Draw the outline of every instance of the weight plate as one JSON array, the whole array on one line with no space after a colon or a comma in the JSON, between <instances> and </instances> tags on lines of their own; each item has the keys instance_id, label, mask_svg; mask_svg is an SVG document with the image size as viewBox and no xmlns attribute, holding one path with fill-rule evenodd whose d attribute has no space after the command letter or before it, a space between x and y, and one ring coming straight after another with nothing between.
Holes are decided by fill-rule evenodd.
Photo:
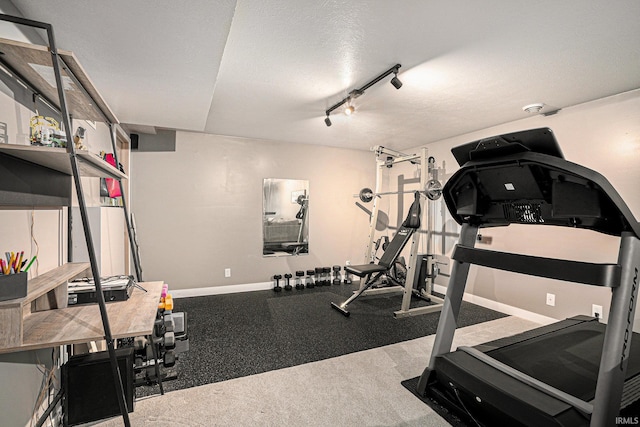
<instances>
[{"instance_id":1,"label":"weight plate","mask_svg":"<svg viewBox=\"0 0 640 427\"><path fill-rule=\"evenodd\" d=\"M366 188L361 189L359 193L359 199L363 202L367 203L372 201L373 199L373 191L369 188L364 187Z\"/></svg>"}]
</instances>

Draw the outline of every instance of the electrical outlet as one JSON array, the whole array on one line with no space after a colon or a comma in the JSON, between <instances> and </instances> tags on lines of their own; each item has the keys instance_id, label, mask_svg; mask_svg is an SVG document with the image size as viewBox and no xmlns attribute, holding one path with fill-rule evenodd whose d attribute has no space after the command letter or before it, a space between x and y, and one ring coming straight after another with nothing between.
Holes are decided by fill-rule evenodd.
<instances>
[{"instance_id":1,"label":"electrical outlet","mask_svg":"<svg viewBox=\"0 0 640 427\"><path fill-rule=\"evenodd\" d=\"M592 317L595 317L599 319L602 319L603 315L603 307L600 305L592 304Z\"/></svg>"},{"instance_id":2,"label":"electrical outlet","mask_svg":"<svg viewBox=\"0 0 640 427\"><path fill-rule=\"evenodd\" d=\"M555 294L547 293L546 296L546 304L550 306L555 306Z\"/></svg>"},{"instance_id":3,"label":"electrical outlet","mask_svg":"<svg viewBox=\"0 0 640 427\"><path fill-rule=\"evenodd\" d=\"M225 268L225 269L224 273L226 278L232 277L231 276L231 269L229 268Z\"/></svg>"},{"instance_id":4,"label":"electrical outlet","mask_svg":"<svg viewBox=\"0 0 640 427\"><path fill-rule=\"evenodd\" d=\"M477 240L480 243L487 244L491 244L492 242L492 236L488 236L479 234L478 233Z\"/></svg>"}]
</instances>

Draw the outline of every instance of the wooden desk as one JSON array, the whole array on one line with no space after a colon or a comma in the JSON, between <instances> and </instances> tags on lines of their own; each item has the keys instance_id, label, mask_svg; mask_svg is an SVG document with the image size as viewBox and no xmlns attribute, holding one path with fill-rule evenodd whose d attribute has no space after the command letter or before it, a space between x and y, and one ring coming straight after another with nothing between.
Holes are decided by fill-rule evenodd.
<instances>
[{"instance_id":1,"label":"wooden desk","mask_svg":"<svg viewBox=\"0 0 640 427\"><path fill-rule=\"evenodd\" d=\"M104 340L104 331L98 304L89 304L32 313L24 318L22 344L0 348L0 353L5 353L53 347L62 345ZM163 284L163 282L144 282L139 284L148 292L135 288L128 301L112 302L106 304L112 338L119 338L150 335L153 329Z\"/></svg>"}]
</instances>

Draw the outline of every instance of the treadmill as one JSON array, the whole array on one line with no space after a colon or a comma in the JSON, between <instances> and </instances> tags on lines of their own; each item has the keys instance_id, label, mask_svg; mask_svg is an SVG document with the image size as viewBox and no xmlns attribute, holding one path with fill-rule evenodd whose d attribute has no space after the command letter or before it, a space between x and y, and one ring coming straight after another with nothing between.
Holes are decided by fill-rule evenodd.
<instances>
[{"instance_id":1,"label":"treadmill","mask_svg":"<svg viewBox=\"0 0 640 427\"><path fill-rule=\"evenodd\" d=\"M606 179L596 172L565 160L551 130L542 128L492 137L457 147L451 150L461 167L444 186L443 197L452 216L462 227L459 241L452 255L454 263L429 363L418 381L417 395L434 399L474 426L610 426L624 424L638 424L640 389L640 345L630 346L636 335L632 331L640 278L640 225L620 196ZM607 325L587 316L578 316L520 334L473 347L461 347L452 352L451 348L470 264L536 276L610 288L612 297ZM550 225L585 229L621 237L617 264L598 264L477 249L475 245L479 228L505 226L511 224Z\"/></svg>"}]
</instances>

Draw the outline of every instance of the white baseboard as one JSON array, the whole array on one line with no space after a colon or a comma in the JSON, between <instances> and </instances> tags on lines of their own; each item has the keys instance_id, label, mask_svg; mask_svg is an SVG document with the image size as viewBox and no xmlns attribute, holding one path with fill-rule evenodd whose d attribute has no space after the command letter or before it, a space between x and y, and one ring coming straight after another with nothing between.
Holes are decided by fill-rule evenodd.
<instances>
[{"instance_id":1,"label":"white baseboard","mask_svg":"<svg viewBox=\"0 0 640 427\"><path fill-rule=\"evenodd\" d=\"M180 289L173 290L169 287L169 291L174 299L179 298L216 295L264 290L268 290L273 288L273 282L261 282L259 283L243 284L220 286L202 288Z\"/></svg>"},{"instance_id":2,"label":"white baseboard","mask_svg":"<svg viewBox=\"0 0 640 427\"><path fill-rule=\"evenodd\" d=\"M559 320L546 316L542 315L519 308L467 293L464 293L463 300L483 307L521 318L527 320L545 325L556 322ZM433 290L444 295L447 288L444 286L435 284Z\"/></svg>"}]
</instances>

